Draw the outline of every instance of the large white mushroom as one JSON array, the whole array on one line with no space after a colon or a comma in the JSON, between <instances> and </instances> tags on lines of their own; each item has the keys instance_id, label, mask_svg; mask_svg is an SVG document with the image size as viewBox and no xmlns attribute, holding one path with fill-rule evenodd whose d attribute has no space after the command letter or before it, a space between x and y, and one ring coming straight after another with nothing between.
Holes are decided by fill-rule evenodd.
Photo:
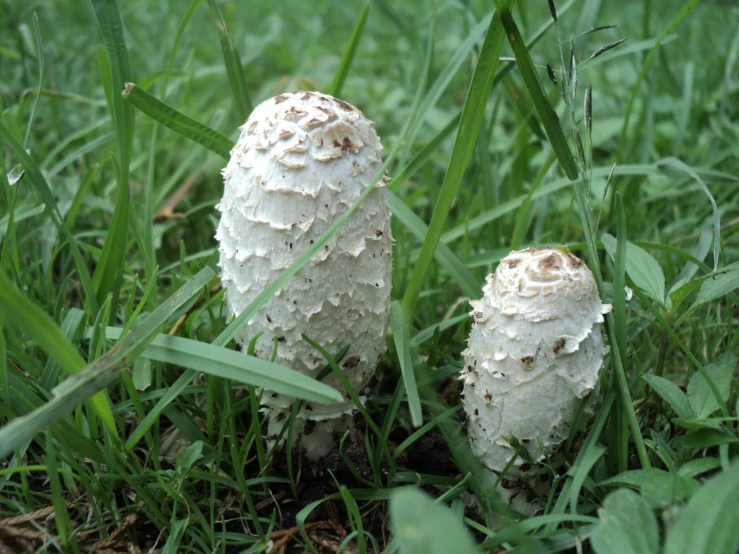
<instances>
[{"instance_id":1,"label":"large white mushroom","mask_svg":"<svg viewBox=\"0 0 739 554\"><path fill-rule=\"evenodd\" d=\"M241 134L223 174L226 183L223 198L218 207L222 214L216 236L219 242L221 279L226 291L226 303L230 315L237 316L274 279L291 264L360 196L381 168L382 145L372 123L355 106L326 94L302 91L276 96L258 105L241 129ZM247 322L236 339L245 348L257 335L256 356L271 360L276 343L276 362L314 377L326 363L321 354L301 338L302 332L334 354L351 344L341 364L349 383L359 393L366 386L386 348L386 333L391 287L391 229L386 178L382 180L327 244ZM354 404L345 393L345 402L329 405L305 403L298 415L298 435L309 456L315 460L331 448L331 435L349 427ZM293 404L294 399L265 390L262 401L271 411L269 435L278 434ZM322 382L344 391L339 380L331 373ZM323 423L304 429L307 419Z\"/></svg>"},{"instance_id":2,"label":"large white mushroom","mask_svg":"<svg viewBox=\"0 0 739 554\"><path fill-rule=\"evenodd\" d=\"M592 273L580 259L569 253L553 248L529 248L512 252L501 261L495 273L488 276L482 300L472 302L474 323L464 356L466 362L462 372L464 404L468 417L468 436L474 453L488 469L500 474L516 453L506 437L514 436L532 460L543 459L542 446L549 452L567 438L582 399L597 387L600 366L607 349L602 340L601 325L612 306L602 303ZM518 456L508 476L523 475L521 467L526 461Z\"/></svg>"}]
</instances>

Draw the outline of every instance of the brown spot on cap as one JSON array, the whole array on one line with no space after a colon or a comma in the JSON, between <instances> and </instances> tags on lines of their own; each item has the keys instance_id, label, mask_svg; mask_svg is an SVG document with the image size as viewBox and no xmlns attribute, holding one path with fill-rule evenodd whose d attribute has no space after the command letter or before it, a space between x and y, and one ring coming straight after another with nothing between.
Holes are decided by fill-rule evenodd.
<instances>
[{"instance_id":1,"label":"brown spot on cap","mask_svg":"<svg viewBox=\"0 0 739 554\"><path fill-rule=\"evenodd\" d=\"M326 123L327 122L337 118L338 117L333 111L326 108L322 106L319 106L315 108L327 115Z\"/></svg>"},{"instance_id":2,"label":"brown spot on cap","mask_svg":"<svg viewBox=\"0 0 739 554\"><path fill-rule=\"evenodd\" d=\"M350 148L357 148L357 145L354 144L349 137L344 137L340 143L338 139L333 140L333 146L341 149L343 153L347 152Z\"/></svg>"},{"instance_id":3,"label":"brown spot on cap","mask_svg":"<svg viewBox=\"0 0 739 554\"><path fill-rule=\"evenodd\" d=\"M301 100L306 100L310 99L312 95L311 92L305 92L301 98Z\"/></svg>"},{"instance_id":4,"label":"brown spot on cap","mask_svg":"<svg viewBox=\"0 0 739 554\"><path fill-rule=\"evenodd\" d=\"M274 99L275 104L279 104L287 100L289 96L285 95L281 95L275 96Z\"/></svg>"},{"instance_id":5,"label":"brown spot on cap","mask_svg":"<svg viewBox=\"0 0 739 554\"><path fill-rule=\"evenodd\" d=\"M520 359L520 362L527 366L531 365L533 361L533 356L525 356Z\"/></svg>"},{"instance_id":6,"label":"brown spot on cap","mask_svg":"<svg viewBox=\"0 0 739 554\"><path fill-rule=\"evenodd\" d=\"M505 260L509 268L515 268L520 263L521 259L519 258L512 258L514 259Z\"/></svg>"},{"instance_id":7,"label":"brown spot on cap","mask_svg":"<svg viewBox=\"0 0 739 554\"><path fill-rule=\"evenodd\" d=\"M355 108L350 104L344 101L337 99L336 98L336 102L343 110L348 111L353 111Z\"/></svg>"},{"instance_id":8,"label":"brown spot on cap","mask_svg":"<svg viewBox=\"0 0 739 554\"><path fill-rule=\"evenodd\" d=\"M544 258L540 261L540 265L544 268L554 268L558 267L558 257L553 254L550 254Z\"/></svg>"},{"instance_id":9,"label":"brown spot on cap","mask_svg":"<svg viewBox=\"0 0 739 554\"><path fill-rule=\"evenodd\" d=\"M582 267L585 264L582 260L570 253L568 253L567 256L570 263L571 267L576 268Z\"/></svg>"},{"instance_id":10,"label":"brown spot on cap","mask_svg":"<svg viewBox=\"0 0 739 554\"><path fill-rule=\"evenodd\" d=\"M348 358L342 363L342 367L345 369L350 369L357 366L360 363L361 359L359 356L352 356Z\"/></svg>"},{"instance_id":11,"label":"brown spot on cap","mask_svg":"<svg viewBox=\"0 0 739 554\"><path fill-rule=\"evenodd\" d=\"M561 337L555 341L552 346L552 350L554 354L557 354L565 347L566 343L566 339L563 337Z\"/></svg>"}]
</instances>

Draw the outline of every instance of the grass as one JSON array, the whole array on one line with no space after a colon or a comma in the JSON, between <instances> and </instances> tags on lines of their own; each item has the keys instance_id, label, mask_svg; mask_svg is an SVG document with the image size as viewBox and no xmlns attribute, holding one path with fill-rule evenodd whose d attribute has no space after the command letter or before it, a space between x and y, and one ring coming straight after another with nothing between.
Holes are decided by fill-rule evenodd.
<instances>
[{"instance_id":1,"label":"grass","mask_svg":"<svg viewBox=\"0 0 739 554\"><path fill-rule=\"evenodd\" d=\"M569 2L496 1L495 16L489 3L385 2L238 3L227 1L155 2L136 0L28 4L4 0L0 33L0 552L218 552L467 552L734 553L739 543L739 389L736 370L739 315L739 110L739 10L730 3L573 0ZM320 465L311 465L296 452L268 451L262 441L261 386L315 402L336 399L337 391L270 362L234 351L232 338L246 320L318 250L361 203L362 197L237 319L228 322L216 272L215 207L222 193L221 167L252 104L296 88L339 92L373 119L385 146L394 218L393 300L388 347L366 406L357 412L358 441L349 438ZM483 469L467 448L457 378L469 329L466 298L478 297L485 276L510 249L545 244L566 246L589 263L604 299L615 306L605 325L611 352L604 364L592 417L583 417L563 446L543 467L553 486L542 492L524 491L541 509L526 520L495 503L496 478ZM342 355L312 343L326 361L325 373L338 372ZM472 492L480 502L480 512L466 507Z\"/></svg>"}]
</instances>

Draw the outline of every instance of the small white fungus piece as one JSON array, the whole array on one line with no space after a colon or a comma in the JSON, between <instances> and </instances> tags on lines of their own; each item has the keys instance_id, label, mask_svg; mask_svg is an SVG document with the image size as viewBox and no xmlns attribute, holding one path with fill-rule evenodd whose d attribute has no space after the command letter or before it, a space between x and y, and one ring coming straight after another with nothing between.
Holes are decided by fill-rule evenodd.
<instances>
[{"instance_id":1,"label":"small white fungus piece","mask_svg":"<svg viewBox=\"0 0 739 554\"><path fill-rule=\"evenodd\" d=\"M467 348L464 352L465 365L462 371L464 404L468 417L468 434L472 450L488 469L500 473L514 455L514 450L504 437L514 435L534 461L544 458L539 443L549 452L567 438L582 399L596 388L603 358L607 351L601 336L601 326L612 305L602 304L593 275L585 264L574 255L552 248L529 248L521 251L514 251L501 261L495 273L488 276L482 300L471 302L474 322ZM514 463L513 476L526 461L518 457Z\"/></svg>"},{"instance_id":2,"label":"small white fungus piece","mask_svg":"<svg viewBox=\"0 0 739 554\"><path fill-rule=\"evenodd\" d=\"M225 187L223 198L217 208L222 213L216 236L219 242L221 279L226 291L226 304L230 316L238 316L260 292L319 238L371 183L382 167L382 146L372 123L353 105L322 93L301 91L273 97L258 105L244 125L224 172ZM358 392L366 387L386 349L386 332L390 298L392 258L391 216L386 176L325 246L252 317L236 337L244 350L258 333L255 355L270 360L277 340L276 362L315 378L326 362L319 352L302 339L302 332L335 355L347 344L352 345L340 364L350 384ZM297 417L302 420L325 421L353 413L354 405L346 394L342 403L330 405L305 403ZM265 390L262 402L276 414L289 414L294 399ZM340 381L331 373L322 381L343 392Z\"/></svg>"}]
</instances>

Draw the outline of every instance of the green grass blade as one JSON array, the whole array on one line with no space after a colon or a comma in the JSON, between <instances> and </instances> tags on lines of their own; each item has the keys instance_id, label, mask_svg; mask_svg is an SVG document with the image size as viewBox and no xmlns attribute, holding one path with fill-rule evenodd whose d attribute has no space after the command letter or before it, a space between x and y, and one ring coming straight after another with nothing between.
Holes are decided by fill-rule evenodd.
<instances>
[{"instance_id":1,"label":"green grass blade","mask_svg":"<svg viewBox=\"0 0 739 554\"><path fill-rule=\"evenodd\" d=\"M108 295L112 294L111 318L116 318L118 297L123 277L125 256L128 244L128 232L130 201L129 168L134 131L135 115L133 107L125 103L117 91L123 90L123 84L134 80L123 32L123 25L116 0L91 0L110 64L110 84L113 92L111 102L113 111L112 115L119 147L118 198L112 220L109 226L102 252L93 276L93 284L95 285L97 301L100 305Z\"/></svg>"},{"instance_id":2,"label":"green grass blade","mask_svg":"<svg viewBox=\"0 0 739 554\"><path fill-rule=\"evenodd\" d=\"M346 392L354 403L357 409L376 435L379 441L388 461L392 460L392 455L386 440L381 430L370 416L356 392L352 388L342 369L341 369L333 356L320 345L308 337L304 334L302 334L303 339L320 353L325 359L331 367L334 374L340 381ZM339 400L336 401L342 401L341 395L337 393ZM315 383L320 384L316 380Z\"/></svg>"},{"instance_id":3,"label":"green grass blade","mask_svg":"<svg viewBox=\"0 0 739 554\"><path fill-rule=\"evenodd\" d=\"M127 83L123 92L122 97L148 116L177 133L203 146L227 160L230 156L230 151L234 144L230 139L217 131L183 114L174 108L158 99L134 83Z\"/></svg>"},{"instance_id":4,"label":"green grass blade","mask_svg":"<svg viewBox=\"0 0 739 554\"><path fill-rule=\"evenodd\" d=\"M536 192L539 188L546 175L556 159L555 155L552 153L541 167L530 189L522 203L520 210L519 210L510 246L512 250L519 250L522 244L527 228L530 211L530 206L533 198Z\"/></svg>"},{"instance_id":5,"label":"green grass blade","mask_svg":"<svg viewBox=\"0 0 739 554\"><path fill-rule=\"evenodd\" d=\"M158 334L141 353L141 357L192 369L208 374L263 388L289 396L319 403L333 403L342 401L342 397L335 389L301 373L268 361L233 350L185 338ZM117 339L121 334L121 328L109 327L106 330L106 339Z\"/></svg>"},{"instance_id":6,"label":"green grass blade","mask_svg":"<svg viewBox=\"0 0 739 554\"><path fill-rule=\"evenodd\" d=\"M440 144L448 137L452 130L457 128L461 115L460 110L436 135L410 162L393 177L390 185L392 190L396 191L420 169L426 164Z\"/></svg>"},{"instance_id":7,"label":"green grass blade","mask_svg":"<svg viewBox=\"0 0 739 554\"><path fill-rule=\"evenodd\" d=\"M497 219L518 209L526 199L527 195L521 195L506 202L487 212L473 218L451 229L443 234L441 239L444 243L449 243L464 236L471 231L478 229ZM656 177L663 174L655 164L634 164L617 166L613 172L614 175L623 176L648 176ZM555 180L548 184L539 188L532 196L532 200L561 190L572 184L566 177ZM594 168L591 177L606 178L611 171L612 166Z\"/></svg>"},{"instance_id":8,"label":"green grass blade","mask_svg":"<svg viewBox=\"0 0 739 554\"><path fill-rule=\"evenodd\" d=\"M618 147L615 158L617 165L622 160L626 143L628 127L635 102L641 88L641 85L648 71L661 44L674 28L701 0L688 0L668 24L658 38L653 47L645 58L638 76L635 83L632 88L632 92L624 112L623 124L622 124Z\"/></svg>"},{"instance_id":9,"label":"green grass blade","mask_svg":"<svg viewBox=\"0 0 739 554\"><path fill-rule=\"evenodd\" d=\"M464 42L459 45L451 58L432 85L420 103L418 111L410 126L406 139L406 145L412 144L425 121L427 114L436 104L464 62L468 60L469 54L482 36L488 26L485 25L484 19L474 27L466 38Z\"/></svg>"},{"instance_id":10,"label":"green grass blade","mask_svg":"<svg viewBox=\"0 0 739 554\"><path fill-rule=\"evenodd\" d=\"M680 160L672 157L668 157L658 162L659 166L670 166L686 173L693 179L708 198L711 204L713 213L713 231L714 235L713 239L714 271L718 270L721 246L720 233L721 226L719 210L716 201L705 183L693 168L690 167Z\"/></svg>"},{"instance_id":11,"label":"green grass blade","mask_svg":"<svg viewBox=\"0 0 739 554\"><path fill-rule=\"evenodd\" d=\"M614 325L613 330L618 346L618 352L621 357L621 364L626 367L627 337L626 298L625 291L627 240L626 218L620 194L616 192L617 240L614 264L613 287L613 316ZM610 446L616 448L619 472L627 471L628 465L628 437L625 433L626 429L626 423L624 415L628 416L624 410L624 402L616 405L616 417L623 422L623 425L614 427L622 430L618 435L618 440ZM619 394L623 394L622 380L620 375L615 375L619 383ZM632 401L628 398L629 406Z\"/></svg>"},{"instance_id":12,"label":"green grass blade","mask_svg":"<svg viewBox=\"0 0 739 554\"><path fill-rule=\"evenodd\" d=\"M35 38L36 53L38 61L39 71L39 77L37 91L32 105L23 145L27 148L38 102L41 93L44 75L44 53L38 17L35 11L33 14Z\"/></svg>"},{"instance_id":13,"label":"green grass blade","mask_svg":"<svg viewBox=\"0 0 739 554\"><path fill-rule=\"evenodd\" d=\"M53 390L54 397L47 403L26 415L16 418L0 429L0 459L10 453L27 439L64 417L72 409L117 380L120 370L132 364L138 355L154 338L160 329L175 312L200 291L215 275L212 269L204 268L173 295L165 301L132 331L104 355L91 363L83 370L63 382Z\"/></svg>"},{"instance_id":14,"label":"green grass blade","mask_svg":"<svg viewBox=\"0 0 739 554\"><path fill-rule=\"evenodd\" d=\"M4 275L0 274L0 310L5 316L7 324L12 325L35 340L42 349L61 366L68 375L74 375L80 372L85 366L86 362L57 325L42 309L29 299ZM110 404L103 393L99 393L90 400L98 415L110 432L116 435L116 428Z\"/></svg>"},{"instance_id":15,"label":"green grass blade","mask_svg":"<svg viewBox=\"0 0 739 554\"><path fill-rule=\"evenodd\" d=\"M344 52L330 89L330 94L335 97L339 97L355 56L369 13L370 5L368 2L363 9L357 22L354 28L349 42Z\"/></svg>"},{"instance_id":16,"label":"green grass blade","mask_svg":"<svg viewBox=\"0 0 739 554\"><path fill-rule=\"evenodd\" d=\"M390 316L390 324L400 364L403 380L405 387L412 423L416 427L422 426L423 421L420 398L417 387L415 373L410 350L409 326L406 320L400 303L394 300L391 305Z\"/></svg>"},{"instance_id":17,"label":"green grass blade","mask_svg":"<svg viewBox=\"0 0 739 554\"><path fill-rule=\"evenodd\" d=\"M480 296L481 285L460 260L443 242L439 242L436 248L435 257L442 267L448 271L460 287L464 295L473 298ZM428 232L428 228L423 221L394 194L390 191L389 204L394 216L418 239L423 241Z\"/></svg>"},{"instance_id":18,"label":"green grass blade","mask_svg":"<svg viewBox=\"0 0 739 554\"><path fill-rule=\"evenodd\" d=\"M394 176L391 185L391 189L396 191L422 167L424 163L428 160L439 145L457 126L461 117L462 109L456 115L452 117L445 127L402 169ZM548 19L546 23L533 35L527 43L526 47L530 49L537 44L553 24L553 20ZM515 64L508 64L497 72L493 81L493 88L507 76L513 68ZM428 99L433 91L429 92L416 118L422 120L425 112L430 106ZM576 1L572 0L557 10L563 16ZM413 129L416 124L414 119ZM409 131L408 137L412 136ZM411 140L406 139L410 144ZM437 82L442 78L440 76Z\"/></svg>"},{"instance_id":19,"label":"green grass blade","mask_svg":"<svg viewBox=\"0 0 739 554\"><path fill-rule=\"evenodd\" d=\"M14 138L9 129L0 122L0 136L18 158L25 169L32 183L35 187L46 207L52 220L59 232L68 242L74 258L75 266L85 294L85 304L89 315L95 314L98 308L92 279L78 247L76 240L65 223L49 184L38 166L18 141Z\"/></svg>"},{"instance_id":20,"label":"green grass blade","mask_svg":"<svg viewBox=\"0 0 739 554\"><path fill-rule=\"evenodd\" d=\"M530 97L559 162L568 178L573 181L577 179L578 173L577 165L573 156L557 115L543 90L537 75L535 67L506 1L502 0L495 0L500 16L501 21L516 59L517 64L523 80Z\"/></svg>"},{"instance_id":21,"label":"green grass blade","mask_svg":"<svg viewBox=\"0 0 739 554\"><path fill-rule=\"evenodd\" d=\"M703 377L708 385L718 404L724 417L729 417L730 415L727 405L720 392L710 375L706 371L704 367L677 334L658 309L653 306L649 299L642 291L638 289L634 289L634 294L638 296L641 301L652 314L661 327L669 334L672 339L685 354L694 366Z\"/></svg>"},{"instance_id":22,"label":"green grass blade","mask_svg":"<svg viewBox=\"0 0 739 554\"><path fill-rule=\"evenodd\" d=\"M172 384L168 386L165 393L156 404L139 423L139 425L129 435L126 441L125 446L126 451L131 451L136 445L145 435L171 403L191 384L193 378L197 375L197 371L192 369L188 369Z\"/></svg>"},{"instance_id":23,"label":"green grass blade","mask_svg":"<svg viewBox=\"0 0 739 554\"><path fill-rule=\"evenodd\" d=\"M626 339L626 328L627 324L626 315L625 282L627 238L626 220L621 194L617 193L616 203L617 213L617 240L614 265L613 285L614 289L613 306L613 313L616 324L615 332L617 339L620 352L625 353L627 348Z\"/></svg>"},{"instance_id":24,"label":"green grass blade","mask_svg":"<svg viewBox=\"0 0 739 554\"><path fill-rule=\"evenodd\" d=\"M248 91L244 71L239 54L227 25L217 5L215 0L208 0L208 4L216 25L225 65L230 85L237 117L243 124L253 109L252 101Z\"/></svg>"},{"instance_id":25,"label":"green grass blade","mask_svg":"<svg viewBox=\"0 0 739 554\"><path fill-rule=\"evenodd\" d=\"M491 19L466 98L451 158L429 227L429 231L424 241L418 261L413 270L403 302L403 310L406 315L412 313L424 284L427 271L433 257L454 198L458 190L471 155L483 120L483 115L497 66L503 41L503 30L497 11Z\"/></svg>"}]
</instances>

